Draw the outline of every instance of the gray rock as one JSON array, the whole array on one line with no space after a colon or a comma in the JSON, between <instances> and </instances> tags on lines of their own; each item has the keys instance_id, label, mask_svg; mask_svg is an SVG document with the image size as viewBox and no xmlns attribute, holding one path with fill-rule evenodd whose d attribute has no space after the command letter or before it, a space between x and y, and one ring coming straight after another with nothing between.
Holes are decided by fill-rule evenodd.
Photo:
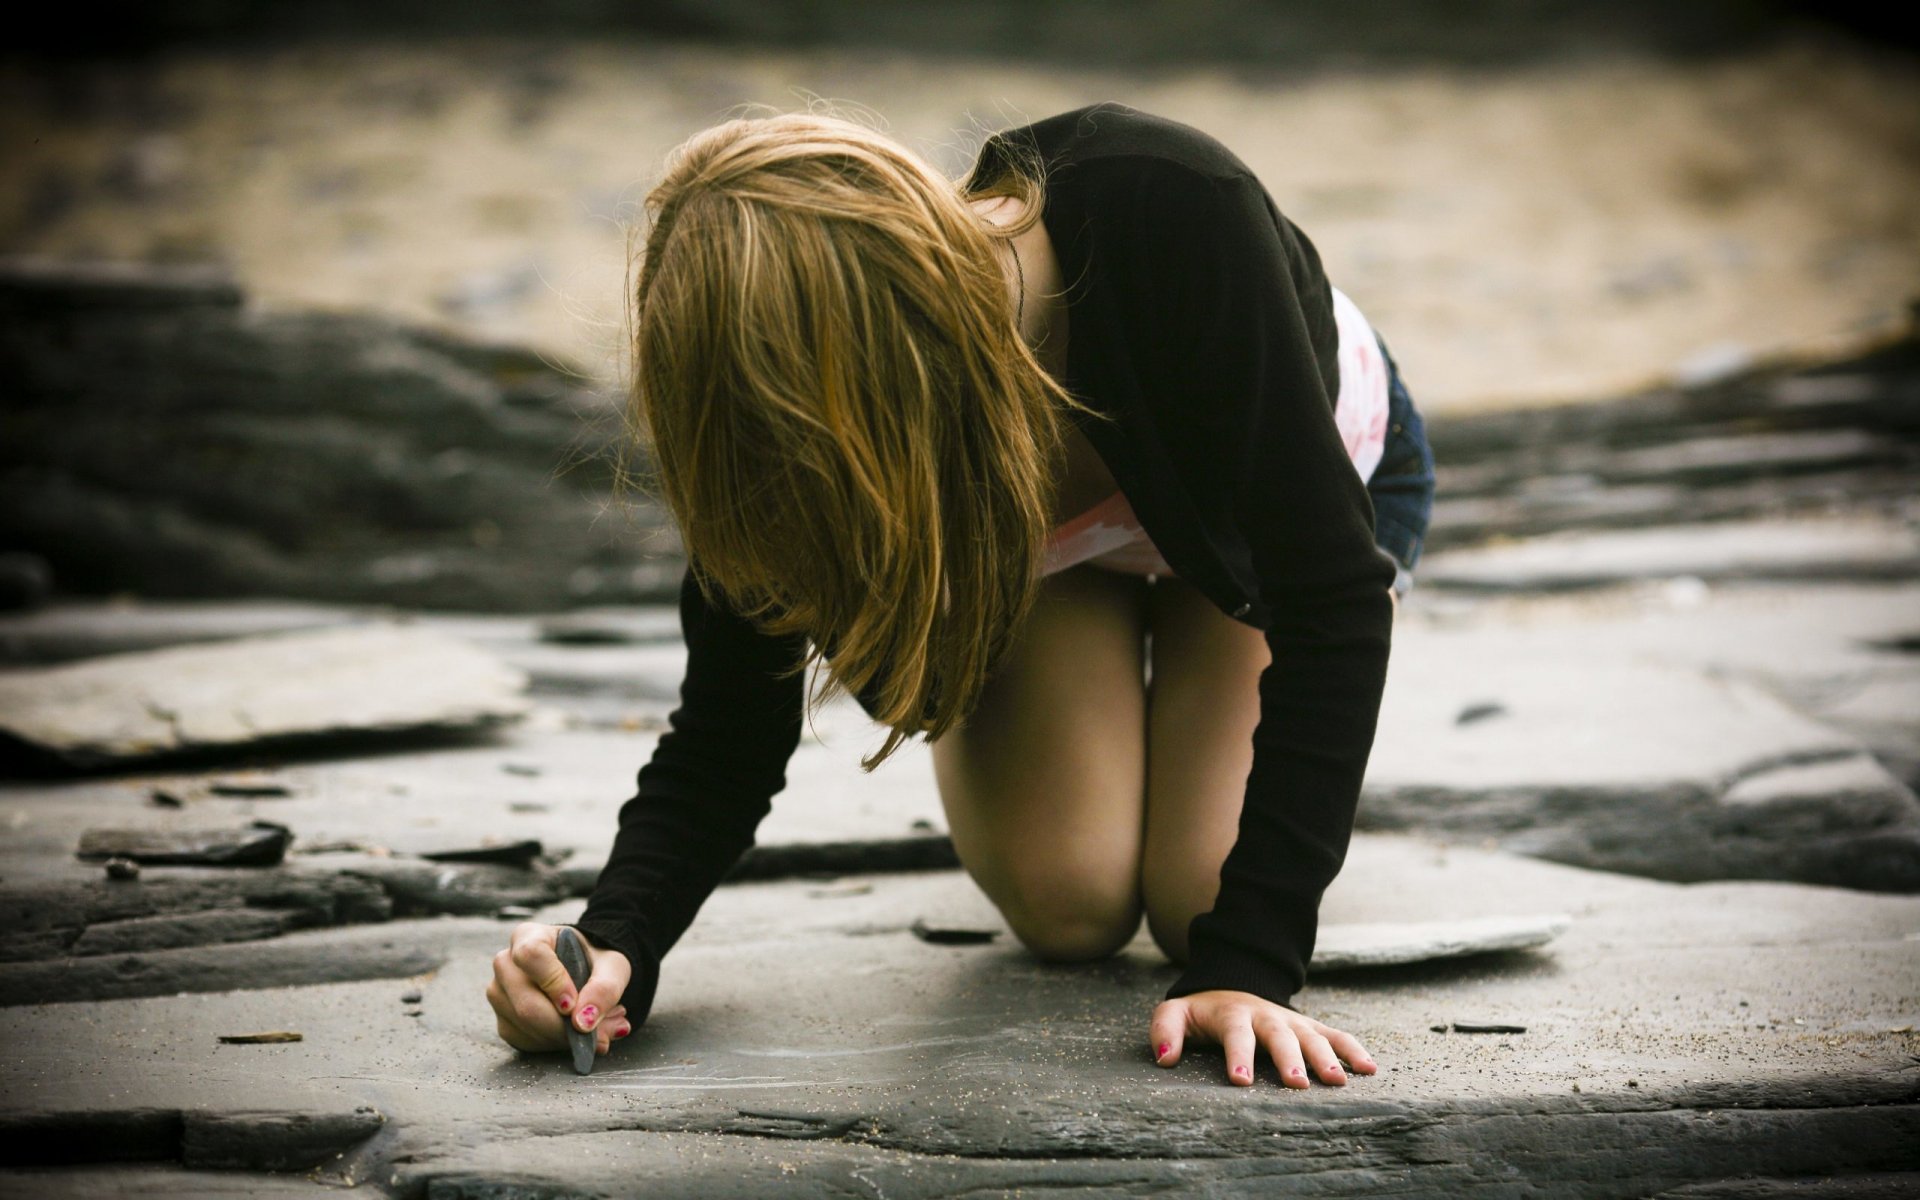
<instances>
[{"instance_id":1,"label":"gray rock","mask_svg":"<svg viewBox=\"0 0 1920 1200\"><path fill-rule=\"evenodd\" d=\"M1911 400L1920 377L1920 339L1908 338L1853 360L1805 369L1746 364L1716 353L1674 386L1612 400L1507 410L1427 413L1426 425L1435 453L1440 485L1426 545L1434 553L1493 538L1529 537L1569 530L1666 525L1682 512L1689 521L1743 520L1848 507L1896 513L1912 492L1913 471L1920 460L1920 430Z\"/></svg>"},{"instance_id":2,"label":"gray rock","mask_svg":"<svg viewBox=\"0 0 1920 1200\"><path fill-rule=\"evenodd\" d=\"M152 865L226 866L276 866L282 861L294 835L286 826L262 821L235 828L201 829L94 829L82 835L76 856L84 860L123 861Z\"/></svg>"},{"instance_id":3,"label":"gray rock","mask_svg":"<svg viewBox=\"0 0 1920 1200\"><path fill-rule=\"evenodd\" d=\"M963 873L875 876L872 894L811 904L803 882L722 888L669 959L649 1020L582 1081L504 1047L481 994L504 931L484 922L419 922L431 930L459 927L433 986L457 1001L408 1020L388 982L0 1011L0 1093L95 1128L128 1111L348 1112L375 1092L388 1121L380 1135L345 1152L348 1170L399 1195L627 1194L637 1176L665 1195L751 1194L771 1189L916 1197L1076 1186L1106 1192L1345 1195L1417 1190L1617 1197L1749 1175L1800 1176L1915 1168L1909 1025L1920 899L1774 884L1666 884L1403 837L1358 836L1324 907L1328 925L1468 920L1529 911L1579 914L1548 951L1311 976L1297 1003L1305 1012L1362 1038L1383 1069L1342 1086L1283 1091L1263 1057L1255 1088L1226 1087L1219 1052L1195 1045L1174 1070L1149 1061L1146 1015L1177 971L1143 934L1114 960L1071 968L1041 963L1015 944L936 954L907 936L852 937L849 930L907 912L966 915L984 901ZM205 1032L263 1027L262 1005L305 1043L205 1051ZM1525 1035L1430 1035L1430 1024L1525 1025ZM108 1038L116 1052L95 1072L73 1072L75 1054Z\"/></svg>"},{"instance_id":4,"label":"gray rock","mask_svg":"<svg viewBox=\"0 0 1920 1200\"><path fill-rule=\"evenodd\" d=\"M10 664L46 664L193 643L229 640L233 638L364 623L377 618L360 610L276 601L161 602L65 600L35 613L0 615L0 659Z\"/></svg>"},{"instance_id":5,"label":"gray rock","mask_svg":"<svg viewBox=\"0 0 1920 1200\"><path fill-rule=\"evenodd\" d=\"M267 941L0 964L0 1006L41 1005L187 993L276 988L360 980L408 978L434 970L444 963L447 939L452 933L436 925L401 929L378 926L300 932Z\"/></svg>"},{"instance_id":6,"label":"gray rock","mask_svg":"<svg viewBox=\"0 0 1920 1200\"><path fill-rule=\"evenodd\" d=\"M369 1105L346 1112L185 1112L180 1157L188 1168L269 1171L302 1171L317 1167L334 1166L342 1156L379 1132L386 1121L381 1113Z\"/></svg>"},{"instance_id":7,"label":"gray rock","mask_svg":"<svg viewBox=\"0 0 1920 1200\"><path fill-rule=\"evenodd\" d=\"M494 916L505 907L535 909L568 896L568 878L555 872L490 863L435 863L416 858L348 856L325 865L379 882L399 915L425 915Z\"/></svg>"},{"instance_id":8,"label":"gray rock","mask_svg":"<svg viewBox=\"0 0 1920 1200\"><path fill-rule=\"evenodd\" d=\"M431 861L453 863L487 863L527 868L543 853L542 843L536 839L523 839L477 846L421 852L418 857Z\"/></svg>"},{"instance_id":9,"label":"gray rock","mask_svg":"<svg viewBox=\"0 0 1920 1200\"><path fill-rule=\"evenodd\" d=\"M157 1162L100 1166L97 1159L88 1159L85 1166L0 1171L0 1192L46 1200L116 1200L133 1195L156 1200L338 1200L341 1185L292 1175L189 1170L176 1165Z\"/></svg>"},{"instance_id":10,"label":"gray rock","mask_svg":"<svg viewBox=\"0 0 1920 1200\"><path fill-rule=\"evenodd\" d=\"M129 265L105 269L0 264L0 377L9 399L0 475L0 545L42 555L70 594L132 592L171 597L261 595L473 609L555 610L578 603L670 599L681 572L669 523L643 503L613 522L603 519L624 444L617 412L573 371L530 349L454 337L372 316L260 310L245 304L230 279ZM665 566L650 562L636 545L667 555Z\"/></svg>"},{"instance_id":11,"label":"gray rock","mask_svg":"<svg viewBox=\"0 0 1920 1200\"><path fill-rule=\"evenodd\" d=\"M1321 927L1310 966L1314 972L1404 964L1539 947L1565 933L1573 918L1561 914L1540 916L1490 916L1454 921L1326 924Z\"/></svg>"},{"instance_id":12,"label":"gray rock","mask_svg":"<svg viewBox=\"0 0 1920 1200\"><path fill-rule=\"evenodd\" d=\"M571 926L563 926L558 929L556 937L556 953L575 989L583 988L591 976L591 968L586 951L577 932ZM597 1034L580 1031L569 1018L565 1026L572 1067L577 1075L590 1075L595 1065Z\"/></svg>"},{"instance_id":13,"label":"gray rock","mask_svg":"<svg viewBox=\"0 0 1920 1200\"><path fill-rule=\"evenodd\" d=\"M200 914L230 914L249 911L270 912L297 928L385 921L392 914L393 902L376 881L348 874L283 868L251 869L154 868L136 882L54 880L10 882L0 886L0 960L17 961L63 954L89 931L145 921L157 923L140 927L160 931L166 919L183 921L176 928L193 929L191 919ZM217 920L207 928L221 928Z\"/></svg>"},{"instance_id":14,"label":"gray rock","mask_svg":"<svg viewBox=\"0 0 1920 1200\"><path fill-rule=\"evenodd\" d=\"M293 912L252 909L234 909L141 918L91 925L73 942L68 952L77 956L127 953L223 943L249 941L275 937L297 925L300 916Z\"/></svg>"},{"instance_id":15,"label":"gray rock","mask_svg":"<svg viewBox=\"0 0 1920 1200\"><path fill-rule=\"evenodd\" d=\"M1474 590L1544 590L1595 586L1636 579L1684 576L1708 580L1768 578L1783 579L1909 579L1920 577L1920 531L1901 521L1857 517L1844 519L1755 520L1616 531L1577 531L1552 534L1485 547L1444 550L1422 559L1420 577L1426 585Z\"/></svg>"},{"instance_id":16,"label":"gray rock","mask_svg":"<svg viewBox=\"0 0 1920 1200\"><path fill-rule=\"evenodd\" d=\"M1771 878L1889 890L1920 890L1920 802L1845 733L1803 715L1754 682L1673 659L1662 636L1641 632L1645 648L1632 650L1609 622L1530 615L1527 636L1516 639L1508 619L1496 614L1453 630L1409 624L1396 633L1395 656L1358 818L1362 828L1426 830L1452 837L1496 838L1507 848L1575 864L1675 880ZM1802 638L1740 653L1801 658L1803 669L1830 682L1852 651L1819 649ZM1671 626L1676 642L1693 629L1694 654L1717 655L1708 638L1766 637L1761 629L1710 631L1721 623L1708 602ZM1459 724L1461 710L1494 695L1507 711L1498 718ZM1818 634L1844 644L1845 631Z\"/></svg>"},{"instance_id":17,"label":"gray rock","mask_svg":"<svg viewBox=\"0 0 1920 1200\"><path fill-rule=\"evenodd\" d=\"M0 731L76 766L94 766L173 753L200 753L305 737L482 728L517 719L527 710L521 675L478 650L441 634L396 625L283 634L120 655L70 665L10 673L0 680Z\"/></svg>"}]
</instances>

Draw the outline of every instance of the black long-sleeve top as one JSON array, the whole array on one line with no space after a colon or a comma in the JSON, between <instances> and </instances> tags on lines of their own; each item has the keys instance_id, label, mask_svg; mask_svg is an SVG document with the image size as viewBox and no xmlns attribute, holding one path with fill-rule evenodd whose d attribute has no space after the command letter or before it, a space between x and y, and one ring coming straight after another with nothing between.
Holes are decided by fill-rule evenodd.
<instances>
[{"instance_id":1,"label":"black long-sleeve top","mask_svg":"<svg viewBox=\"0 0 1920 1200\"><path fill-rule=\"evenodd\" d=\"M968 183L985 182L1005 166L1009 146L1037 151L1049 168L1042 217L1068 282L1070 340L1064 386L1117 423L1072 417L1106 464L1168 566L1230 616L1263 631L1272 661L1258 679L1260 713L1235 845L1223 863L1216 905L1191 923L1189 962L1166 996L1232 988L1286 1004L1304 983L1322 895L1344 862L1384 685L1390 644L1392 560L1374 545L1372 504L1334 425L1337 339L1329 285L1314 249L1244 163L1215 138L1182 123L1106 101L989 137ZM649 1012L662 958L754 837L801 735L804 678L774 679L805 652L801 637L769 638L734 613L708 603L688 571L679 605L689 655L679 703L625 806L611 854L577 928L629 957L635 974L624 1001L636 1025Z\"/></svg>"}]
</instances>

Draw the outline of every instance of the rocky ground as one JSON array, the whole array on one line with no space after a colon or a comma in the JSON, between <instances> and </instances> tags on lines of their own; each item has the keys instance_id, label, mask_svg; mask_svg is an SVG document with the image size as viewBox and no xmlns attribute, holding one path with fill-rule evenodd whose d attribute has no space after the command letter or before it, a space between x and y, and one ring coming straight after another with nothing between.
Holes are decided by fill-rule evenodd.
<instances>
[{"instance_id":1,"label":"rocky ground","mask_svg":"<svg viewBox=\"0 0 1920 1200\"><path fill-rule=\"evenodd\" d=\"M1097 967L1045 967L1026 955L952 859L924 746L865 776L856 761L880 736L849 701L827 707L803 742L759 844L670 958L653 1018L587 1079L498 1043L480 990L512 919L576 914L636 769L673 704L684 655L671 611L659 605L492 618L278 603L65 603L1 622L0 723L12 737L16 777L0 789L0 1081L1 1192L31 1196L309 1194L351 1185L398 1196L735 1195L791 1186L804 1195L956 1196L1088 1187L1106 1194L1315 1195L1896 1196L1920 1186L1920 635L1920 552L1898 503L1862 501L1843 511L1588 531L1576 556L1559 533L1436 550L1400 619L1386 705L1351 860L1330 894L1304 1010L1362 1033L1384 1069L1340 1088L1224 1087L1217 1053L1198 1051L1171 1073L1151 1065L1143 1022L1174 971L1145 938ZM381 689L378 728L358 688L304 685L270 664L306 654L311 677L357 641L415 655L416 675L466 671L456 688ZM254 727L262 740L129 737L105 693L180 729ZM166 852L221 855L267 842L266 866L161 865ZM977 945L928 942L915 923L993 935Z\"/></svg>"}]
</instances>

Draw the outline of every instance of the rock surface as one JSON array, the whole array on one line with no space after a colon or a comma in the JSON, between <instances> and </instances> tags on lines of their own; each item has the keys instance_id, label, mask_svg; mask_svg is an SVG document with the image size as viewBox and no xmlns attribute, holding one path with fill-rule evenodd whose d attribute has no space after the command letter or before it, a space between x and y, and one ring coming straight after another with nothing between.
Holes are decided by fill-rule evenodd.
<instances>
[{"instance_id":1,"label":"rock surface","mask_svg":"<svg viewBox=\"0 0 1920 1200\"><path fill-rule=\"evenodd\" d=\"M1323 923L1310 962L1315 973L1354 968L1398 965L1541 947L1567 931L1573 918L1563 915L1522 916L1505 914L1453 921L1413 921L1386 923Z\"/></svg>"},{"instance_id":2,"label":"rock surface","mask_svg":"<svg viewBox=\"0 0 1920 1200\"><path fill-rule=\"evenodd\" d=\"M1421 581L1434 586L1488 590L1536 591L1675 577L1713 581L1752 578L1920 579L1920 529L1905 521L1851 517L1842 519L1732 521L1707 525L1673 525L1627 531L1571 531L1483 547L1439 552L1421 562Z\"/></svg>"},{"instance_id":3,"label":"rock surface","mask_svg":"<svg viewBox=\"0 0 1920 1200\"><path fill-rule=\"evenodd\" d=\"M0 265L0 374L9 398L0 445L0 548L36 552L68 595L131 591L150 596L274 596L505 610L670 597L679 582L677 542L645 504L606 521L619 416L572 372L525 348L464 340L364 315L259 311L227 279L183 268L84 268L13 261Z\"/></svg>"},{"instance_id":4,"label":"rock surface","mask_svg":"<svg viewBox=\"0 0 1920 1200\"><path fill-rule=\"evenodd\" d=\"M1719 378L1589 404L1527 408L1501 412L1433 414L1427 422L1439 484L1428 546L1439 552L1498 538L1526 538L1578 529L1615 529L1862 510L1898 515L1911 498L1920 449L1920 337L1910 336L1848 362L1754 367L1745 363ZM1833 571L1849 564L1847 554L1803 548L1796 558L1747 542L1744 558L1705 547L1724 569L1751 572L1797 566ZM1856 533L1851 562L1870 571L1886 570L1912 552L1869 533ZM1680 552L1694 535L1654 539L1637 552ZM1536 572L1554 564L1535 560L1530 565Z\"/></svg>"},{"instance_id":5,"label":"rock surface","mask_svg":"<svg viewBox=\"0 0 1920 1200\"><path fill-rule=\"evenodd\" d=\"M903 913L976 921L985 902L959 873L873 876L871 893L814 900L802 881L725 887L671 958L652 1019L582 1080L556 1055L521 1058L498 1042L480 992L505 931L485 924L444 921L446 964L421 982L423 1015L406 1017L383 982L0 1011L0 1130L27 1120L100 1126L203 1103L202 1115L380 1111L383 1131L322 1169L329 1178L375 1181L404 1195L618 1195L643 1175L669 1194L732 1194L778 1184L798 1195L870 1192L910 1197L1071 1184L1123 1194L1204 1188L1231 1195L1509 1190L1610 1198L1733 1178L1920 1171L1920 1069L1914 1065L1920 899L1774 884L1670 885L1398 836L1362 835L1325 905L1331 924L1472 919L1560 908L1576 919L1546 948L1314 978L1298 1001L1305 1011L1360 1035L1383 1070L1336 1087L1284 1090L1264 1061L1254 1089L1228 1087L1217 1051L1191 1047L1177 1069L1155 1068L1146 1047L1148 1012L1176 971L1142 935L1118 960L1079 968L1042 965L1017 945L933 947L911 937ZM303 1030L300 1044L207 1049L203 1035L259 1023ZM1435 1035L1428 1027L1457 1020L1526 1025L1521 1035ZM70 1071L82 1047L139 1071ZM248 1115L259 1131L254 1162L275 1151L276 1128Z\"/></svg>"},{"instance_id":6,"label":"rock surface","mask_svg":"<svg viewBox=\"0 0 1920 1200\"><path fill-rule=\"evenodd\" d=\"M524 716L523 677L487 655L444 635L399 626L369 626L271 635L208 645L161 649L0 676L0 732L75 766L89 767L185 752L203 752L299 738L485 728Z\"/></svg>"}]
</instances>

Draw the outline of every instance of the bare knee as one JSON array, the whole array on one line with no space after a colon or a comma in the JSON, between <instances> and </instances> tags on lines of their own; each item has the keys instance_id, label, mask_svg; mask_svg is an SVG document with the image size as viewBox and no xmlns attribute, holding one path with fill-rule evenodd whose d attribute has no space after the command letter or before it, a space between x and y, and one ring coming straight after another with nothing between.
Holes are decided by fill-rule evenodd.
<instances>
[{"instance_id":1,"label":"bare knee","mask_svg":"<svg viewBox=\"0 0 1920 1200\"><path fill-rule=\"evenodd\" d=\"M1110 957L1131 941L1138 929L1142 912L1137 879L1130 872L1051 867L1046 869L1017 869L1008 873L990 894L1020 941L1039 958L1052 962L1087 962Z\"/></svg>"},{"instance_id":2,"label":"bare knee","mask_svg":"<svg viewBox=\"0 0 1920 1200\"><path fill-rule=\"evenodd\" d=\"M1218 890L1218 873L1174 868L1155 870L1151 863L1143 878L1144 903L1150 933L1157 946L1174 963L1184 965L1189 957L1189 928L1194 918L1211 909Z\"/></svg>"}]
</instances>

